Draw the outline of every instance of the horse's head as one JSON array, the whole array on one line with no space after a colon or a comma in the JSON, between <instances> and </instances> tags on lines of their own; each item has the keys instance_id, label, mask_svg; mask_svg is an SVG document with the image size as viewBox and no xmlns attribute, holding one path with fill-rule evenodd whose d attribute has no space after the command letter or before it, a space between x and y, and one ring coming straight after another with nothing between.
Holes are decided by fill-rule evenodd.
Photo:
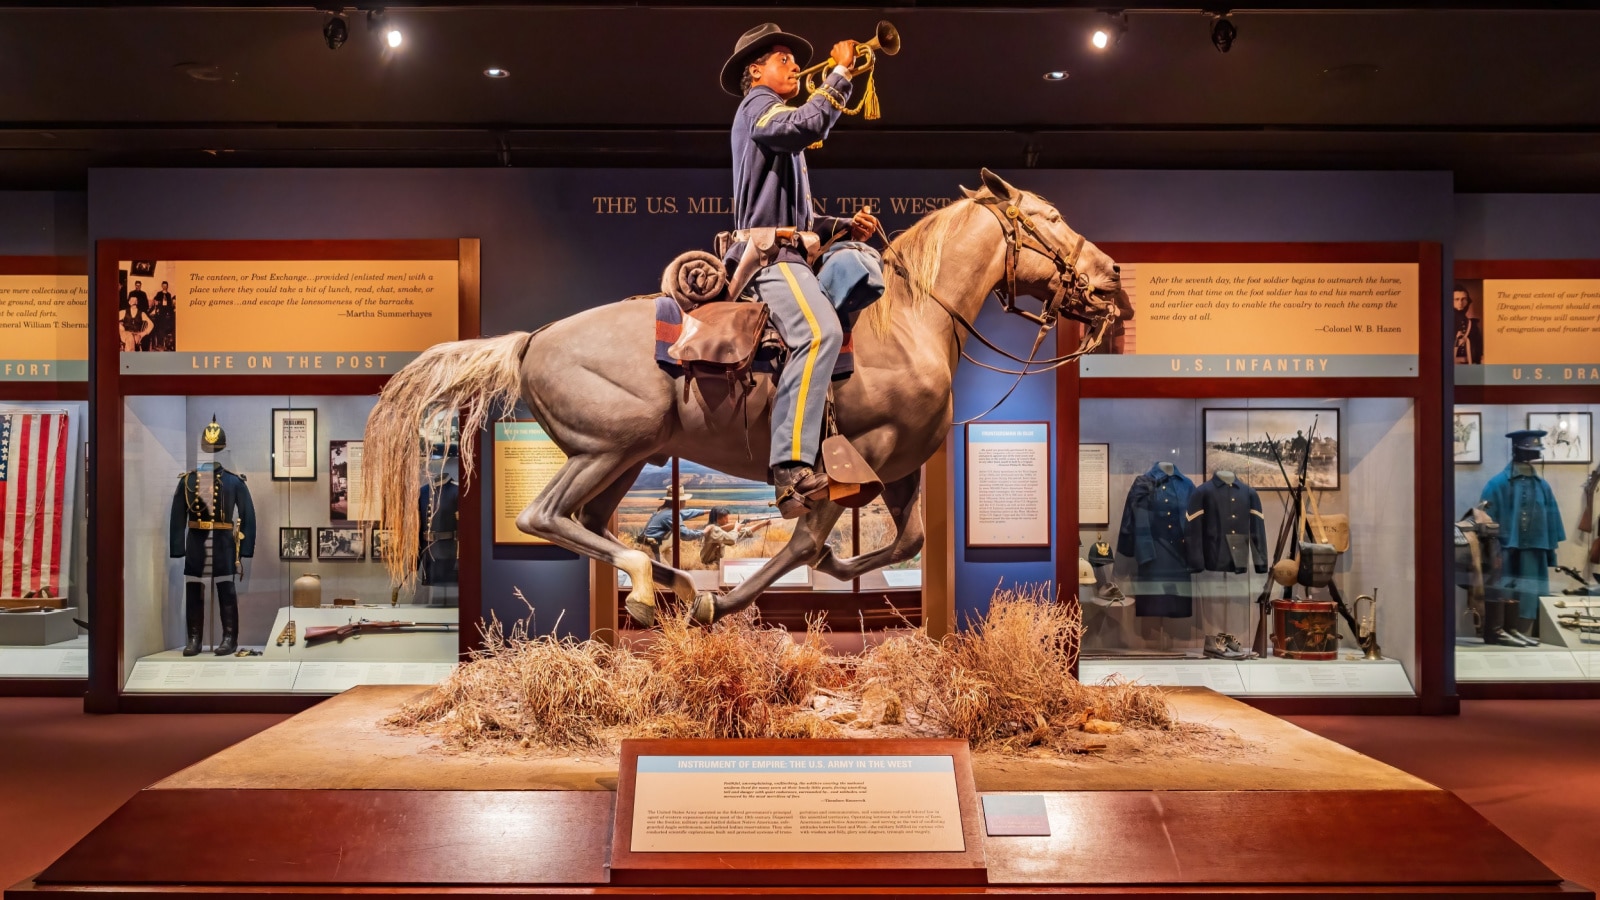
<instances>
[{"instance_id":1,"label":"horse's head","mask_svg":"<svg viewBox=\"0 0 1600 900\"><path fill-rule=\"evenodd\" d=\"M1007 309L1035 320L1052 321L1062 316L1087 324L1090 332L1102 331L1127 308L1126 296L1122 291L1119 268L1111 258L1069 226L1055 207L1035 194L1015 188L988 169L982 169L980 190L962 189L968 198L990 209L999 219L1006 245L1006 274L996 289ZM1015 308L1015 300L1023 294L1043 302L1042 317Z\"/></svg>"}]
</instances>

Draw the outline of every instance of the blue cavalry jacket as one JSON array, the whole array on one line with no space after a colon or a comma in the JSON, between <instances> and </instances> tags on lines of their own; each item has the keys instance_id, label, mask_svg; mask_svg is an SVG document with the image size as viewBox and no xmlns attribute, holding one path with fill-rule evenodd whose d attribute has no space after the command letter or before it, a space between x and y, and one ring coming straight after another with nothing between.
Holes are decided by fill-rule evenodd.
<instances>
[{"instance_id":1,"label":"blue cavalry jacket","mask_svg":"<svg viewBox=\"0 0 1600 900\"><path fill-rule=\"evenodd\" d=\"M1555 565L1555 549L1566 537L1560 511L1550 486L1536 474L1517 474L1514 462L1487 482L1480 499L1488 503L1486 512L1500 527L1501 547L1508 549L1544 551L1546 566Z\"/></svg>"},{"instance_id":2,"label":"blue cavalry jacket","mask_svg":"<svg viewBox=\"0 0 1600 900\"><path fill-rule=\"evenodd\" d=\"M1186 527L1188 562L1193 571L1244 573L1253 551L1256 573L1266 573L1267 567L1265 521L1259 494L1253 487L1238 479L1231 485L1216 476L1196 489L1189 499Z\"/></svg>"},{"instance_id":3,"label":"blue cavalry jacket","mask_svg":"<svg viewBox=\"0 0 1600 900\"><path fill-rule=\"evenodd\" d=\"M823 94L831 90L841 105L848 101L851 91L850 80L834 72L826 78L823 89L799 106L787 106L773 89L760 85L749 90L738 107L731 130L734 221L735 230L762 227L791 227L819 233L825 241L848 226L848 220L814 213L804 153L805 148L825 138L841 113ZM786 247L778 258L803 263L802 253ZM729 261L735 264L744 251L742 242L729 249Z\"/></svg>"}]
</instances>

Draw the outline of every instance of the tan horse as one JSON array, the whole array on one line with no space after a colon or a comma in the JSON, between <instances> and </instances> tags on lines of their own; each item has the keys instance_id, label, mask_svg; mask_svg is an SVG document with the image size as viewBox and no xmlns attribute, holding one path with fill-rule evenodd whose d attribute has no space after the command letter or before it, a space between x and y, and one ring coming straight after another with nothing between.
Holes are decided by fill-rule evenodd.
<instances>
[{"instance_id":1,"label":"tan horse","mask_svg":"<svg viewBox=\"0 0 1600 900\"><path fill-rule=\"evenodd\" d=\"M654 303L631 300L590 309L538 330L436 345L390 379L367 423L365 475L381 486L383 519L394 535L394 550L385 559L397 583L413 578L418 547L419 425L437 410L460 410L463 476L470 477L475 438L490 420L523 401L569 460L516 522L520 530L626 571L633 582L625 607L641 626L655 622L655 584L667 587L704 623L749 606L779 575L806 564L843 581L910 558L922 548L922 522L916 513L921 467L944 441L953 423L952 379L966 335L957 321L973 322L992 291L1040 299L1051 322L1058 314L1086 323L1084 343L1061 363L1091 349L1116 315L1120 273L1111 259L1069 227L1052 205L984 170L980 189L925 217L893 242L886 256L886 294L855 327L855 372L836 386L837 425L885 481L883 498L898 532L891 545L850 558L835 557L824 542L844 509L824 501L799 520L791 540L770 562L726 595L697 594L689 575L627 547L607 530L612 515L646 463L662 464L673 454L747 480L768 481L770 381L763 376L743 400L709 379L687 392L654 361Z\"/></svg>"}]
</instances>

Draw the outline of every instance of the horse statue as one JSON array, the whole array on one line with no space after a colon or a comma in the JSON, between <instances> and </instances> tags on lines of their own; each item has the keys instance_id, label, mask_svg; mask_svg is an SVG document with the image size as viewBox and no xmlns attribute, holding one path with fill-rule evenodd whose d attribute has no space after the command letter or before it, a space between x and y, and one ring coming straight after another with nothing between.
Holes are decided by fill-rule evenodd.
<instances>
[{"instance_id":1,"label":"horse statue","mask_svg":"<svg viewBox=\"0 0 1600 900\"><path fill-rule=\"evenodd\" d=\"M791 540L759 570L726 594L697 593L689 575L624 545L608 528L611 517L647 462L659 466L675 455L744 479L768 481L770 377L756 374L753 388L714 378L698 379L695 392L686 390L655 361L654 303L632 300L591 308L538 330L441 344L430 348L389 380L368 420L365 436L366 477L381 487L382 519L395 538L385 561L396 584L413 579L419 546L419 424L440 410L459 410L463 480L470 478L476 436L521 399L568 459L549 484L517 518L518 529L622 570L632 578L625 606L633 620L648 628L656 617L655 584L669 589L704 625L743 609L785 572L807 565L843 581L913 557L923 545L922 522L916 511L923 465L945 441L953 420L952 378L968 333L994 348L972 325L989 293L1041 326L1036 348L1061 315L1085 324L1078 349L1055 359L1011 358L1024 365L1008 372L1041 371L1068 363L1094 348L1119 316L1120 275L1112 259L1069 227L1055 207L984 169L980 188L921 219L888 245L885 292L855 326L855 373L835 386L835 424L879 475L896 535L887 547L841 559L824 543L844 508L823 500L798 520ZM1021 295L1042 301L1042 314L1021 311L1014 305Z\"/></svg>"}]
</instances>

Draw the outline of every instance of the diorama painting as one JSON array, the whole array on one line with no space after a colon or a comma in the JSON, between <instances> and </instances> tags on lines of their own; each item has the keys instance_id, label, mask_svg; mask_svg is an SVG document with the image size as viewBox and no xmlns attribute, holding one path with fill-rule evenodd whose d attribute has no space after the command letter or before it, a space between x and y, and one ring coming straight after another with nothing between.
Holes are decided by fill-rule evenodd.
<instances>
[{"instance_id":1,"label":"diorama painting","mask_svg":"<svg viewBox=\"0 0 1600 900\"><path fill-rule=\"evenodd\" d=\"M1477 464L1482 462L1482 417L1480 413L1468 412L1454 413L1452 430L1453 438L1453 458L1456 463L1469 464Z\"/></svg>"},{"instance_id":2,"label":"diorama painting","mask_svg":"<svg viewBox=\"0 0 1600 900\"><path fill-rule=\"evenodd\" d=\"M679 564L683 569L718 571L722 559L763 559L773 557L792 537L795 521L781 519L772 505L773 487L763 482L746 480L684 460L679 460ZM617 510L618 532L624 544L670 563L672 556L672 531L670 524L672 469L671 465L645 467ZM860 510L861 531L859 553L889 545L895 533L894 525L881 499ZM734 545L717 548L703 536L713 510L726 510L743 532ZM856 552L852 539L852 517L847 511L834 527L826 543L837 556L850 556ZM660 541L646 532L652 518L659 516L666 529ZM897 567L914 569L920 566L920 556Z\"/></svg>"},{"instance_id":3,"label":"diorama painting","mask_svg":"<svg viewBox=\"0 0 1600 900\"><path fill-rule=\"evenodd\" d=\"M1592 462L1592 417L1590 412L1557 412L1553 413L1528 413L1528 429L1545 431L1543 457L1547 463L1587 464Z\"/></svg>"},{"instance_id":4,"label":"diorama painting","mask_svg":"<svg viewBox=\"0 0 1600 900\"><path fill-rule=\"evenodd\" d=\"M1214 408L1204 410L1204 459L1207 478L1222 470L1229 470L1258 490L1289 490L1292 485L1284 479L1297 480L1302 460L1307 460L1307 486L1317 490L1337 490L1340 486L1339 414L1337 409L1259 409Z\"/></svg>"}]
</instances>

